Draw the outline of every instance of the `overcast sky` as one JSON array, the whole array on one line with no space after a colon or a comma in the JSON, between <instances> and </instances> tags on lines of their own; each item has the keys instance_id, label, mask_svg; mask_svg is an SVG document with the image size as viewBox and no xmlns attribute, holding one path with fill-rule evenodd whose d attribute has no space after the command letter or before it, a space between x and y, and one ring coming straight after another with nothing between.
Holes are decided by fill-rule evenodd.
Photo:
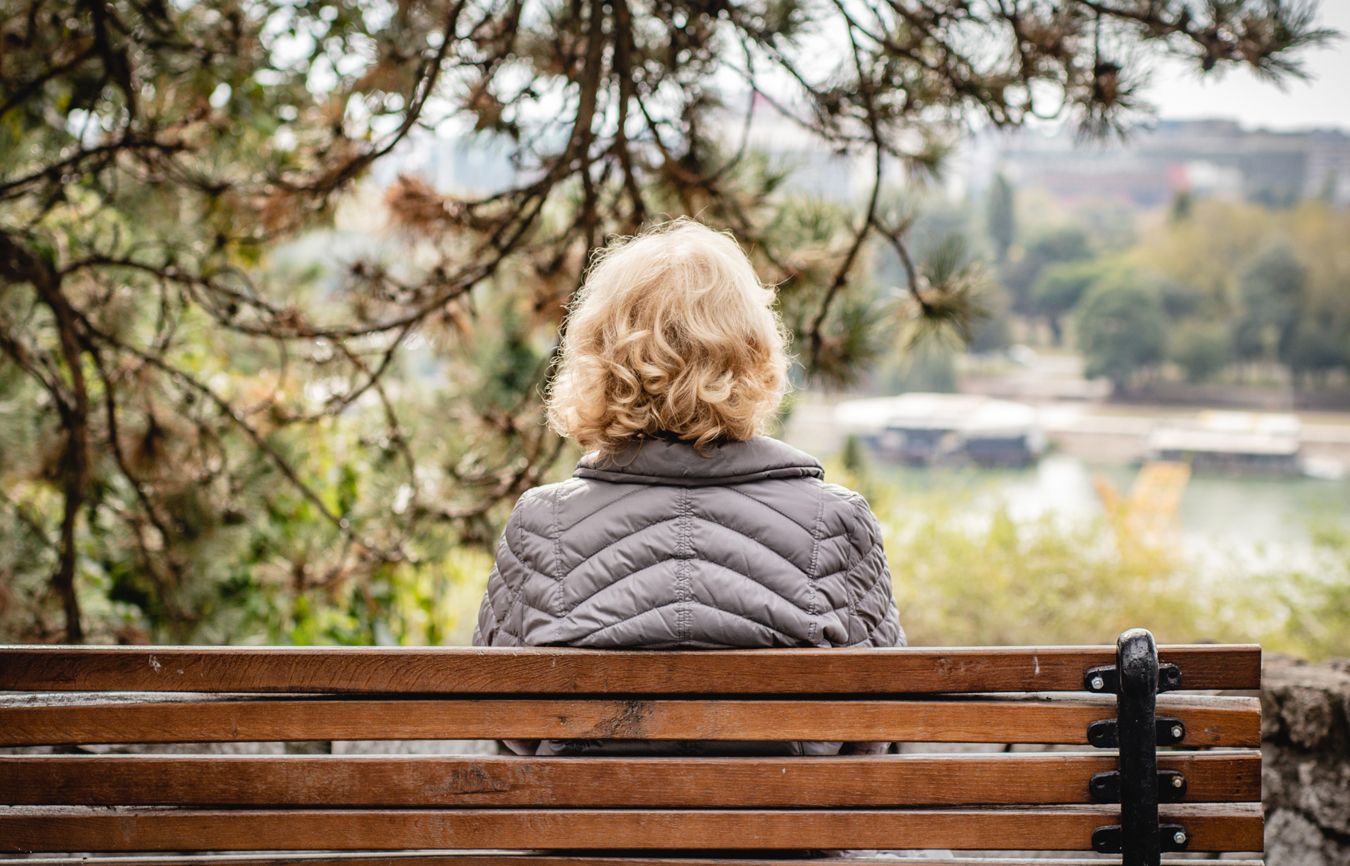
<instances>
[{"instance_id":1,"label":"overcast sky","mask_svg":"<svg viewBox=\"0 0 1350 866\"><path fill-rule=\"evenodd\" d=\"M1162 118L1234 118L1247 126L1284 129L1309 127L1350 129L1350 40L1344 36L1328 47L1304 53L1305 68L1311 79L1306 81L1290 80L1281 87L1258 78L1243 69L1230 69L1222 75L1202 79L1190 68L1177 63L1159 64L1146 93ZM1350 0L1321 0L1320 18L1323 25L1350 35Z\"/></svg>"}]
</instances>

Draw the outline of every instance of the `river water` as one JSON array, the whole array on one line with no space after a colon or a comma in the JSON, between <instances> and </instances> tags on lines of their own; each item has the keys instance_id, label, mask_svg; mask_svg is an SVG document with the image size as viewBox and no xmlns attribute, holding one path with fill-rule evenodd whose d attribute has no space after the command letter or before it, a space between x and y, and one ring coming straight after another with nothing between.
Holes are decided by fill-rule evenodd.
<instances>
[{"instance_id":1,"label":"river water","mask_svg":"<svg viewBox=\"0 0 1350 866\"><path fill-rule=\"evenodd\" d=\"M1197 472L1189 476L1174 515L1184 539L1197 546L1268 546L1287 549L1306 548L1315 528L1332 525L1350 531L1350 478L1334 481L1294 478L1248 477ZM1127 496L1138 471L1137 466L1121 464L1092 465L1074 456L1052 454L1026 469L926 468L898 466L873 457L869 466L874 476L887 480L903 489L967 496L977 514L1005 506L1014 518L1029 519L1050 513L1070 518L1100 515L1104 509L1093 480L1096 475Z\"/></svg>"},{"instance_id":2,"label":"river water","mask_svg":"<svg viewBox=\"0 0 1350 866\"><path fill-rule=\"evenodd\" d=\"M1098 490L1100 481L1127 497L1138 473L1144 439L1138 435L1118 436L1119 419L1112 419L1107 431L1062 424L1051 452L1030 468L1012 469L900 466L873 455L869 464L872 475L909 491L948 494L970 504L967 512L975 519L1005 507L1014 518L1029 519L1049 514L1067 519L1099 517L1105 511ZM1251 552L1275 559L1299 556L1311 549L1314 532L1328 527L1350 533L1350 473L1336 481L1307 478L1225 474L1213 471L1197 471L1188 478L1171 517L1187 547L1200 551ZM832 419L832 401L809 394L792 414L783 437L790 443L822 457L839 453L844 438ZM1340 426L1329 428L1327 418L1314 419L1323 426L1306 428L1327 438L1327 430L1337 435L1309 450L1350 464L1350 416L1335 418ZM1084 413L1081 404L1043 409L1043 416L1055 420L1057 411L1077 417ZM1147 431L1148 417L1123 419Z\"/></svg>"}]
</instances>

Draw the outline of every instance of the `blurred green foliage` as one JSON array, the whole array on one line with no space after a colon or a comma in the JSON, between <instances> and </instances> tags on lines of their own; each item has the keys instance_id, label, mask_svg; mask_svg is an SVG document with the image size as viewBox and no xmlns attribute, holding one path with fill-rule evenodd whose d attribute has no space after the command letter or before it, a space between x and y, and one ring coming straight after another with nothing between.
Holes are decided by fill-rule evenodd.
<instances>
[{"instance_id":1,"label":"blurred green foliage","mask_svg":"<svg viewBox=\"0 0 1350 866\"><path fill-rule=\"evenodd\" d=\"M1076 306L1078 338L1085 362L1085 372L1090 377L1102 377L1110 380L1116 388L1123 389L1139 371L1146 369L1163 359L1165 344L1165 316L1158 291L1138 275L1126 272L1112 274L1093 283Z\"/></svg>"},{"instance_id":2,"label":"blurred green foliage","mask_svg":"<svg viewBox=\"0 0 1350 866\"><path fill-rule=\"evenodd\" d=\"M998 269L986 306L1010 310L1021 318L1025 341L1076 348L1085 358L1089 373L1107 378L1121 391L1154 381L1176 379L1189 382L1284 383L1307 390L1350 382L1350 264L1340 253L1350 235L1350 213L1316 199L1277 209L1256 203L1185 196L1170 209L1133 215L1129 230L1085 231L1076 212L1067 223L1062 218L1020 219L1026 239L1013 245L1006 261ZM996 249L1003 241L990 233L988 245ZM1007 195L996 188L989 197Z\"/></svg>"},{"instance_id":3,"label":"blurred green foliage","mask_svg":"<svg viewBox=\"0 0 1350 866\"><path fill-rule=\"evenodd\" d=\"M1309 561L1300 566L1264 566L1219 550L1189 551L1173 537L1148 537L1104 516L1072 517L1057 512L1029 520L1015 520L1004 505L992 512L972 508L967 495L916 491L876 481L855 456L852 465L831 466L832 477L862 490L880 519L902 622L912 645L1101 644L1128 627L1146 626L1163 642L1258 642L1267 649L1311 658L1350 657L1350 533L1329 527L1316 529Z\"/></svg>"}]
</instances>

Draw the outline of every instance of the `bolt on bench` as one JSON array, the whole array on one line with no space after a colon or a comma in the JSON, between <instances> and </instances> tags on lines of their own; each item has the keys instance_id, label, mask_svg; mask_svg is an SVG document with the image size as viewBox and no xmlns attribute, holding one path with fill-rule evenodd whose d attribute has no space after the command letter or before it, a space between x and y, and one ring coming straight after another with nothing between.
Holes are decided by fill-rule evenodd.
<instances>
[{"instance_id":1,"label":"bolt on bench","mask_svg":"<svg viewBox=\"0 0 1350 866\"><path fill-rule=\"evenodd\" d=\"M1252 646L1166 646L1157 651L1148 631L1123 633L1115 651L1100 647L632 652L550 649L0 647L0 731L2 747L339 740L466 739L822 740L1071 745L1081 750L838 757L581 757L19 754L0 754L0 853L69 854L66 858L0 860L0 866L72 863L373 866L467 866L519 862L543 866L589 863L737 863L726 851L845 849L1100 852L1127 866L1156 866L1165 852L1262 852L1258 698L1175 694L1179 690L1258 690L1261 650ZM701 860L642 860L635 850L715 851ZM928 863L1024 863L945 858Z\"/></svg>"}]
</instances>

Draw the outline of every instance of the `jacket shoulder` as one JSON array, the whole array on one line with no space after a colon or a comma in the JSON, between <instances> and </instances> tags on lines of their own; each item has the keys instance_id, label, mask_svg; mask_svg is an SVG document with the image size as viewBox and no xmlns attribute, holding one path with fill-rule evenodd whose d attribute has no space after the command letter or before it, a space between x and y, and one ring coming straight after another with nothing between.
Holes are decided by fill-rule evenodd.
<instances>
[{"instance_id":1,"label":"jacket shoulder","mask_svg":"<svg viewBox=\"0 0 1350 866\"><path fill-rule=\"evenodd\" d=\"M529 488L519 496L508 519L508 527L523 525L529 528L536 529L549 524L557 500L555 488L557 483Z\"/></svg>"},{"instance_id":2,"label":"jacket shoulder","mask_svg":"<svg viewBox=\"0 0 1350 866\"><path fill-rule=\"evenodd\" d=\"M600 511L613 500L621 499L638 485L616 483L579 477L572 478L531 488L520 496L507 522L508 531L522 529L543 536L554 537L565 533L582 517Z\"/></svg>"},{"instance_id":3,"label":"jacket shoulder","mask_svg":"<svg viewBox=\"0 0 1350 866\"><path fill-rule=\"evenodd\" d=\"M565 525L565 512L571 509L575 501L589 484L581 479L571 478L530 488L520 495L507 522L508 528L523 528L541 535L555 534L560 521Z\"/></svg>"},{"instance_id":4,"label":"jacket shoulder","mask_svg":"<svg viewBox=\"0 0 1350 866\"><path fill-rule=\"evenodd\" d=\"M838 484L827 482L820 482L824 499L823 518L827 532L834 535L847 534L855 547L860 553L864 553L880 542L881 533L878 521L867 499L859 492Z\"/></svg>"}]
</instances>

